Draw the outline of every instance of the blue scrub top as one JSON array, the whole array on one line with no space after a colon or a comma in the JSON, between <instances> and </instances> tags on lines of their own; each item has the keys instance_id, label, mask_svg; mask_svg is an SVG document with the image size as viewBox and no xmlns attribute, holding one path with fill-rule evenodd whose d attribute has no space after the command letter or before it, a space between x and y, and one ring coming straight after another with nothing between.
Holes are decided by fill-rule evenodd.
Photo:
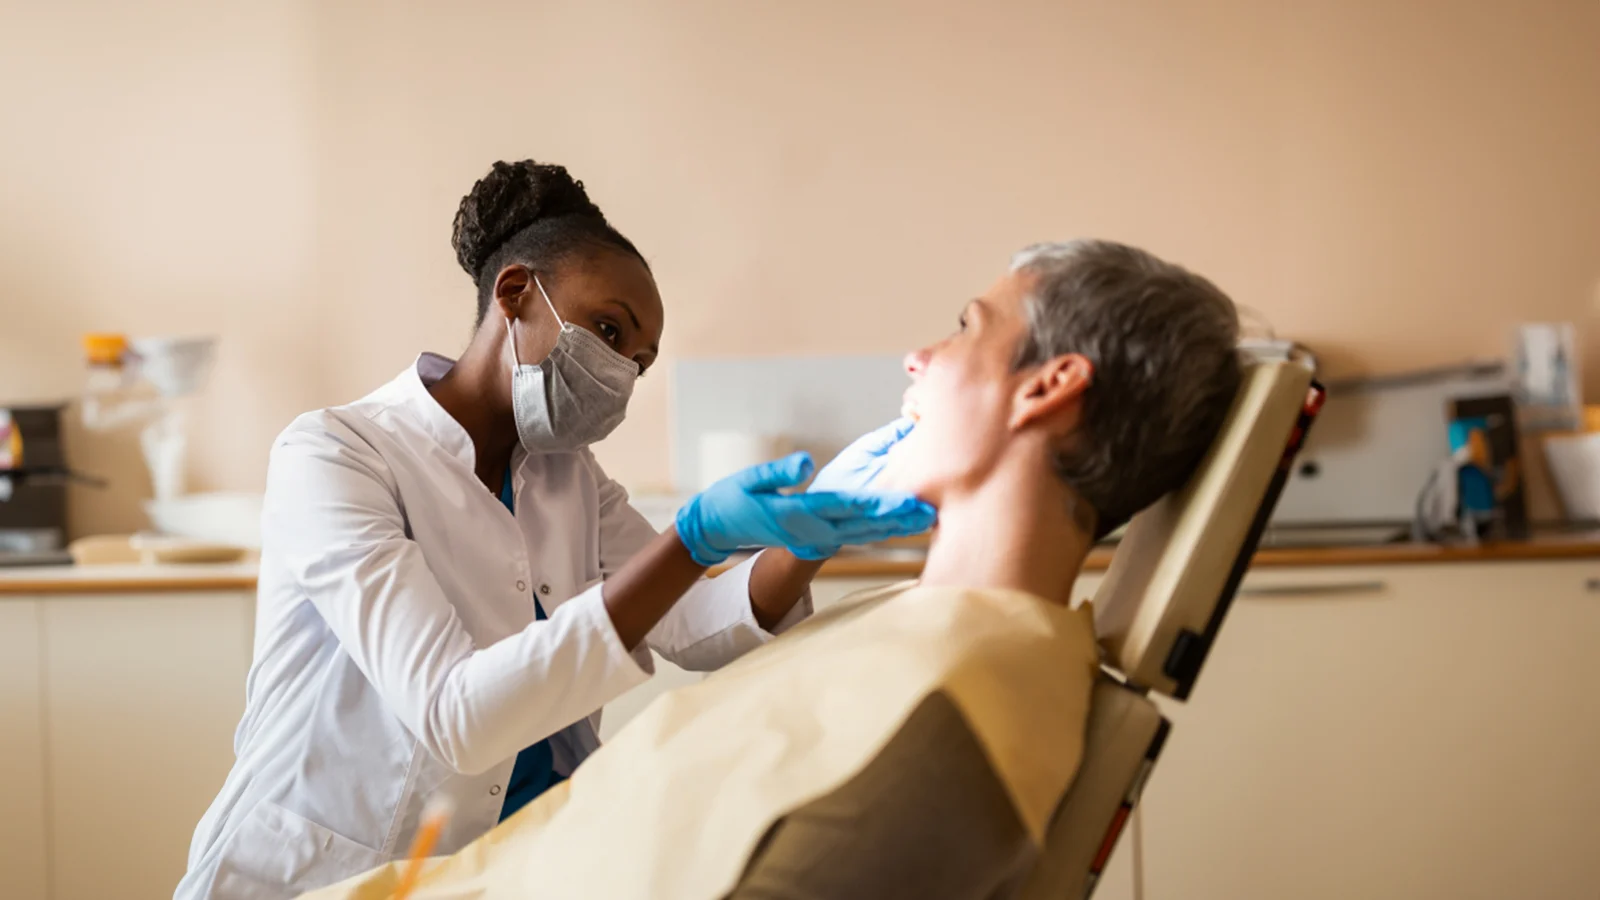
<instances>
[{"instance_id":1,"label":"blue scrub top","mask_svg":"<svg viewBox=\"0 0 1600 900\"><path fill-rule=\"evenodd\" d=\"M544 792L565 778L555 773L553 767L553 753L548 737L524 749L518 754L508 786L500 818L502 822ZM504 475L499 498L508 511L515 515L511 468L509 464ZM543 621L547 617L536 596L531 595L534 602L536 618Z\"/></svg>"}]
</instances>

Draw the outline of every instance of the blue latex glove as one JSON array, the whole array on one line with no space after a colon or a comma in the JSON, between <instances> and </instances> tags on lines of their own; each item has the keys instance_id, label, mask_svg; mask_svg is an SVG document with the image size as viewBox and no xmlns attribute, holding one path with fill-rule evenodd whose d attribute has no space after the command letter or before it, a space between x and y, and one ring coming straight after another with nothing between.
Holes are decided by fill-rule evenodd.
<instances>
[{"instance_id":1,"label":"blue latex glove","mask_svg":"<svg viewBox=\"0 0 1600 900\"><path fill-rule=\"evenodd\" d=\"M704 566L717 565L742 548L757 546L784 547L802 559L824 559L845 545L878 542L891 537L921 533L931 527L936 515L932 507L908 493L812 492L784 496L778 490L799 485L809 477L814 466L809 454L797 453L776 461L759 465L725 478L690 500L676 515L677 533L695 561Z\"/></svg>"},{"instance_id":2,"label":"blue latex glove","mask_svg":"<svg viewBox=\"0 0 1600 900\"><path fill-rule=\"evenodd\" d=\"M913 419L901 417L859 438L842 451L818 473L808 491L861 491L871 489L885 468L890 450L910 433L916 425Z\"/></svg>"}]
</instances>

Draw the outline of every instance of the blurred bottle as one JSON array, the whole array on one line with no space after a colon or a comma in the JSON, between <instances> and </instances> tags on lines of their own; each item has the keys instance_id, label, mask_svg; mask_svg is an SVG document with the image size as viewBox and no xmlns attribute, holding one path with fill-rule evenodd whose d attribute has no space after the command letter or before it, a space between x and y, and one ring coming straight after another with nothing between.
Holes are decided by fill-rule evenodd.
<instances>
[{"instance_id":1,"label":"blurred bottle","mask_svg":"<svg viewBox=\"0 0 1600 900\"><path fill-rule=\"evenodd\" d=\"M129 403L136 398L129 366L129 341L123 334L91 333L83 336L82 342L87 370L81 406L81 414L85 427L97 430L113 428L148 415L151 411L148 402Z\"/></svg>"},{"instance_id":2,"label":"blurred bottle","mask_svg":"<svg viewBox=\"0 0 1600 900\"><path fill-rule=\"evenodd\" d=\"M93 333L84 335L82 340L88 372L86 391L90 393L102 393L120 388L123 381L123 368L128 345L126 337L120 334Z\"/></svg>"}]
</instances>

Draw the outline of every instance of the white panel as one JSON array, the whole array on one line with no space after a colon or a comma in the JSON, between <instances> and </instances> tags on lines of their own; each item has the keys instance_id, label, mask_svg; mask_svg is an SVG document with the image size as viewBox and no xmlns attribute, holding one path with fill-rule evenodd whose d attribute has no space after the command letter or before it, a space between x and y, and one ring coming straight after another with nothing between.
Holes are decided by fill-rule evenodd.
<instances>
[{"instance_id":1,"label":"white panel","mask_svg":"<svg viewBox=\"0 0 1600 900\"><path fill-rule=\"evenodd\" d=\"M1416 498L1435 465L1449 452L1446 428L1447 404L1455 397L1505 392L1504 379L1492 378L1450 379L1367 389L1333 387L1297 461L1296 469L1275 509L1273 523L1349 521L1411 521Z\"/></svg>"},{"instance_id":2,"label":"white panel","mask_svg":"<svg viewBox=\"0 0 1600 900\"><path fill-rule=\"evenodd\" d=\"M672 439L674 486L680 490L692 490L698 481L698 436L711 431L740 431L787 436L796 442L796 449L810 450L820 465L855 438L893 419L899 412L903 392L910 384L898 356L842 356L834 357L770 357L743 359L678 361L672 369Z\"/></svg>"}]
</instances>

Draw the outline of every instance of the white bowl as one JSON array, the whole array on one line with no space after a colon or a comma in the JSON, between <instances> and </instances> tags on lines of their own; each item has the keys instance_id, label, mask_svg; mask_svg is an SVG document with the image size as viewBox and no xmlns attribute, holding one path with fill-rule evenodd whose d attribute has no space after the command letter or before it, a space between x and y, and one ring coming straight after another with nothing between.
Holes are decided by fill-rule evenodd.
<instances>
[{"instance_id":1,"label":"white bowl","mask_svg":"<svg viewBox=\"0 0 1600 900\"><path fill-rule=\"evenodd\" d=\"M180 496L166 501L149 500L143 506L155 529L162 534L225 545L257 549L261 547L261 520L263 495L243 492L210 492Z\"/></svg>"},{"instance_id":2,"label":"white bowl","mask_svg":"<svg viewBox=\"0 0 1600 900\"><path fill-rule=\"evenodd\" d=\"M214 360L215 338L178 338L156 337L132 339L130 347L137 358L139 375L154 385L163 396L173 397L186 395L198 391L209 373Z\"/></svg>"},{"instance_id":3,"label":"white bowl","mask_svg":"<svg viewBox=\"0 0 1600 900\"><path fill-rule=\"evenodd\" d=\"M1544 447L1547 461L1568 520L1589 521L1600 519L1600 433L1550 436L1545 440Z\"/></svg>"}]
</instances>

